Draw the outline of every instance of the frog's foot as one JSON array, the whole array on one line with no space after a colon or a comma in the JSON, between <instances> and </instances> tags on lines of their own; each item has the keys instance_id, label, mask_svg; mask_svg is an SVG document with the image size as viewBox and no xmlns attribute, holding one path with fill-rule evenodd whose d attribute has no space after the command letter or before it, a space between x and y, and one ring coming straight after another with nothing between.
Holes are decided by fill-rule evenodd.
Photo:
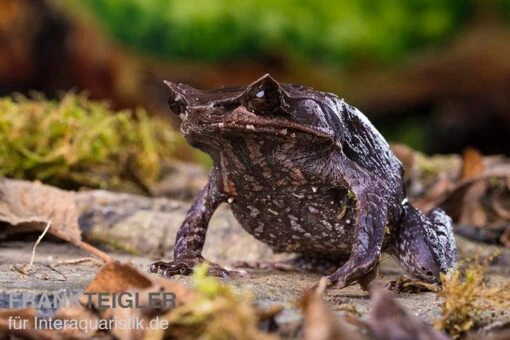
<instances>
[{"instance_id":1,"label":"frog's foot","mask_svg":"<svg viewBox=\"0 0 510 340\"><path fill-rule=\"evenodd\" d=\"M208 261L201 257L196 258L183 258L168 262L159 261L150 265L150 272L155 273L161 271L161 275L168 278L177 275L189 275L193 273L193 268L200 263L208 263L208 275L226 278L244 277L248 275L245 271L237 270L232 270Z\"/></svg>"},{"instance_id":2,"label":"frog's foot","mask_svg":"<svg viewBox=\"0 0 510 340\"><path fill-rule=\"evenodd\" d=\"M373 281L379 276L378 270L378 266L375 267L364 274L360 275L357 279L353 280L346 280L340 276L338 271L328 276L324 277L320 280L326 282L326 286L329 287L344 288L348 286L353 284L358 283L363 291L369 291ZM317 283L314 287L317 287Z\"/></svg>"},{"instance_id":3,"label":"frog's foot","mask_svg":"<svg viewBox=\"0 0 510 340\"><path fill-rule=\"evenodd\" d=\"M286 260L273 262L268 261L246 262L240 261L235 263L233 267L240 268L271 270L306 273L317 273L325 275L332 273L341 265L342 261L321 258L302 256L298 256L294 258Z\"/></svg>"},{"instance_id":4,"label":"frog's foot","mask_svg":"<svg viewBox=\"0 0 510 340\"><path fill-rule=\"evenodd\" d=\"M437 292L440 290L439 286L433 283L428 282L420 280L413 279L405 276L400 276L397 280L391 281L386 284L385 288L389 290L398 292L399 293L403 292L408 293L431 292Z\"/></svg>"}]
</instances>

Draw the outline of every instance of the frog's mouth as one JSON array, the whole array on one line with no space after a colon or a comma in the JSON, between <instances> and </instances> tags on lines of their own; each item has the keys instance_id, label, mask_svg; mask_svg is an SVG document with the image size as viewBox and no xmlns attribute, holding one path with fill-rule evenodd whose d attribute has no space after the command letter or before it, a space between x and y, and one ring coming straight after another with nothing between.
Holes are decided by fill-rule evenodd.
<instances>
[{"instance_id":1,"label":"frog's mouth","mask_svg":"<svg viewBox=\"0 0 510 340\"><path fill-rule=\"evenodd\" d=\"M191 132L196 128L204 132L218 133L222 134L237 133L265 133L280 136L293 136L298 133L302 133L316 137L332 140L334 140L332 131L326 128L305 126L296 122L283 117L274 117L257 115L249 111L245 107L241 106L235 109L228 114L223 116L203 118L198 120L192 124L188 124L187 117L183 120L182 129L184 133Z\"/></svg>"},{"instance_id":2,"label":"frog's mouth","mask_svg":"<svg viewBox=\"0 0 510 340\"><path fill-rule=\"evenodd\" d=\"M317 129L299 125L293 122L281 120L264 120L256 119L258 120L229 121L209 124L209 126L215 128L220 131L230 132L231 131L257 132L274 134L283 136L298 132L304 133L323 138L331 139L331 135L325 131L322 131Z\"/></svg>"}]
</instances>

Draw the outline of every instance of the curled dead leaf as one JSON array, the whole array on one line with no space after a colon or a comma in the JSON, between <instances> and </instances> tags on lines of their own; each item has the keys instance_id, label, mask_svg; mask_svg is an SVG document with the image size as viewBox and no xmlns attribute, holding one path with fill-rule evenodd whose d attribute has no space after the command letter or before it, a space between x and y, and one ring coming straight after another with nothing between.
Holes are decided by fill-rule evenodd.
<instances>
[{"instance_id":1,"label":"curled dead leaf","mask_svg":"<svg viewBox=\"0 0 510 340\"><path fill-rule=\"evenodd\" d=\"M10 231L12 233L18 232L35 231L43 232L49 221L52 220L52 226L49 230L49 233L57 237L81 248L100 258L105 262L110 262L111 258L105 253L81 240L81 232L78 222L79 213L75 199L76 193L62 190L36 182L32 182L0 178L0 222L4 222L11 226Z\"/></svg>"}]
</instances>

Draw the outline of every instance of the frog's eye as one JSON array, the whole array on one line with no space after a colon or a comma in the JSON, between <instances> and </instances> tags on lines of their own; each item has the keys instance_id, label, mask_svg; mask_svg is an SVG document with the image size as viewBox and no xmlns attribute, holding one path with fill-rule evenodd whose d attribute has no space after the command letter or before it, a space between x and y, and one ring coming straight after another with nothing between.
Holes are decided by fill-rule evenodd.
<instances>
[{"instance_id":1,"label":"frog's eye","mask_svg":"<svg viewBox=\"0 0 510 340\"><path fill-rule=\"evenodd\" d=\"M268 75L266 75L248 87L246 93L248 109L256 114L271 114L280 109L280 85L272 78Z\"/></svg>"},{"instance_id":2,"label":"frog's eye","mask_svg":"<svg viewBox=\"0 0 510 340\"><path fill-rule=\"evenodd\" d=\"M188 104L187 100L184 96L184 91L182 88L183 84L176 84L165 80L164 82L170 90L170 94L168 102L170 109L174 114L179 115L185 112L187 108Z\"/></svg>"},{"instance_id":3,"label":"frog's eye","mask_svg":"<svg viewBox=\"0 0 510 340\"><path fill-rule=\"evenodd\" d=\"M280 100L278 91L276 91L269 89L258 89L258 90L251 99L249 103L251 109L256 113L263 114L268 114L272 113L277 110L280 106Z\"/></svg>"},{"instance_id":4,"label":"frog's eye","mask_svg":"<svg viewBox=\"0 0 510 340\"><path fill-rule=\"evenodd\" d=\"M179 115L185 112L187 107L185 100L184 100L180 94L178 94L172 93L169 98L168 102L170 109L174 114Z\"/></svg>"}]
</instances>

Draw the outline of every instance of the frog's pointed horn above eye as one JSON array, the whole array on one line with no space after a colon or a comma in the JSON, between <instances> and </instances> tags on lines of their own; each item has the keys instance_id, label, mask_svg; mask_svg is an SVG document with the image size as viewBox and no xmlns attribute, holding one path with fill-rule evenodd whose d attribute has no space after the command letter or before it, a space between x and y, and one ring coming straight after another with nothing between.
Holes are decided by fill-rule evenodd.
<instances>
[{"instance_id":1,"label":"frog's pointed horn above eye","mask_svg":"<svg viewBox=\"0 0 510 340\"><path fill-rule=\"evenodd\" d=\"M279 110L281 107L282 99L285 95L285 92L279 83L268 74L266 74L248 86L247 87L240 96L241 103L254 113L262 115L269 115L283 111Z\"/></svg>"},{"instance_id":2,"label":"frog's pointed horn above eye","mask_svg":"<svg viewBox=\"0 0 510 340\"><path fill-rule=\"evenodd\" d=\"M247 87L243 94L246 95L254 95L259 97L263 97L264 92L282 92L281 84L268 74L266 74L260 78L249 85Z\"/></svg>"},{"instance_id":3,"label":"frog's pointed horn above eye","mask_svg":"<svg viewBox=\"0 0 510 340\"><path fill-rule=\"evenodd\" d=\"M170 81L164 80L165 85L170 89L171 93L175 95L179 95L183 96L184 99L189 91L190 93L190 89L191 89L195 90L188 85L176 83Z\"/></svg>"},{"instance_id":4,"label":"frog's pointed horn above eye","mask_svg":"<svg viewBox=\"0 0 510 340\"><path fill-rule=\"evenodd\" d=\"M284 91L278 82L272 78L269 74L265 75L249 85L246 88L240 96L240 101L247 109L256 114L263 115L270 115L280 111L281 104Z\"/></svg>"},{"instance_id":5,"label":"frog's pointed horn above eye","mask_svg":"<svg viewBox=\"0 0 510 340\"><path fill-rule=\"evenodd\" d=\"M189 104L187 97L187 92L188 86L184 87L179 84L174 83L166 80L164 82L170 90L170 96L168 102L170 108L172 112L178 115L185 112Z\"/></svg>"}]
</instances>

